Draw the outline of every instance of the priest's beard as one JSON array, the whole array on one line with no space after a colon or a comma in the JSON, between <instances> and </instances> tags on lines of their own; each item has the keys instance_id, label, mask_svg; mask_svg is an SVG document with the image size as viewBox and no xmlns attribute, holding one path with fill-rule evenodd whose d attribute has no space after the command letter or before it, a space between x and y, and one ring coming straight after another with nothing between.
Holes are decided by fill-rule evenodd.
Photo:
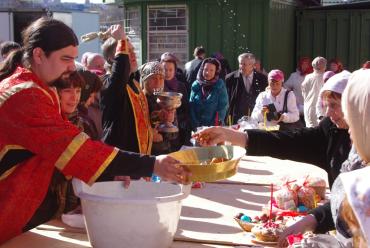
<instances>
[{"instance_id":1,"label":"priest's beard","mask_svg":"<svg viewBox=\"0 0 370 248\"><path fill-rule=\"evenodd\" d=\"M68 80L68 79L70 75L73 71L65 71L67 72L62 73L59 77L55 79L50 82L48 82L49 87L50 86L54 85L55 82L59 80Z\"/></svg>"}]
</instances>

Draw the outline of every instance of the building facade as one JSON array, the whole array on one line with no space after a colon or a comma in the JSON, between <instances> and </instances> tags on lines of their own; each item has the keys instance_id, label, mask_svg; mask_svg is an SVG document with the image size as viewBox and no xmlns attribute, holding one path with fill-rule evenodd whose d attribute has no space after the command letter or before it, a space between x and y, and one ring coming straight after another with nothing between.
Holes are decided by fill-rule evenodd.
<instances>
[{"instance_id":1,"label":"building facade","mask_svg":"<svg viewBox=\"0 0 370 248\"><path fill-rule=\"evenodd\" d=\"M229 61L234 70L237 66L237 56L244 52L252 52L260 59L266 68L274 68L278 67L286 71L294 70L294 64L295 44L295 13L297 1L290 0L168 0L164 1L144 0L124 0L126 27L138 49L138 53L142 55L142 62L158 59L163 52L173 52L181 62L179 66L183 66L185 62L192 59L192 52L195 47L201 45L205 47L208 56L216 52L221 52Z\"/></svg>"}]
</instances>

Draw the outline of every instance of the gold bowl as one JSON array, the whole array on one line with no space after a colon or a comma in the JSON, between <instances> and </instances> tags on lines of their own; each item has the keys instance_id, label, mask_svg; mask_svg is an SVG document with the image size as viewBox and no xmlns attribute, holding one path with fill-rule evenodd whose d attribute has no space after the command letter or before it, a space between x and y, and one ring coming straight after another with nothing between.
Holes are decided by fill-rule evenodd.
<instances>
[{"instance_id":1,"label":"gold bowl","mask_svg":"<svg viewBox=\"0 0 370 248\"><path fill-rule=\"evenodd\" d=\"M190 181L197 182L211 182L224 179L232 176L236 174L239 162L242 157L246 154L246 150L244 148L237 146L212 146L210 147L201 147L193 148L176 152L169 154L171 156L180 161L181 165L189 169L192 175L190 178ZM214 158L223 158L227 159L227 161L211 164L208 162Z\"/></svg>"}]
</instances>

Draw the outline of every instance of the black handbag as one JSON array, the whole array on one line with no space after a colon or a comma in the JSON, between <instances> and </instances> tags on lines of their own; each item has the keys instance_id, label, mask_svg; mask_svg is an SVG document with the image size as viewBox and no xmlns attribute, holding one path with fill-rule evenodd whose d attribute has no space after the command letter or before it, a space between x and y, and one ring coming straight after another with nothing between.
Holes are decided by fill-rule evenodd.
<instances>
[{"instance_id":1,"label":"black handbag","mask_svg":"<svg viewBox=\"0 0 370 248\"><path fill-rule=\"evenodd\" d=\"M303 128L305 126L301 120L298 120L298 121L291 123L286 123L281 121L277 124L281 125L279 130L285 131L283 130L291 130ZM290 91L291 90L287 90L285 94L284 101L284 103L282 113L286 113L288 112L287 105L287 101L288 95Z\"/></svg>"}]
</instances>

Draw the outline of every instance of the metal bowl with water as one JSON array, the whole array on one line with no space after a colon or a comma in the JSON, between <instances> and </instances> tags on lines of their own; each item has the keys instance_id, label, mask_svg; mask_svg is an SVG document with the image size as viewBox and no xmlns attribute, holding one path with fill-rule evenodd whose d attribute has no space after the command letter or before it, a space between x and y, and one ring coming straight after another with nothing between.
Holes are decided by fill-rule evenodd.
<instances>
[{"instance_id":1,"label":"metal bowl with water","mask_svg":"<svg viewBox=\"0 0 370 248\"><path fill-rule=\"evenodd\" d=\"M181 106L181 99L183 95L181 93L173 92L160 92L156 93L157 98L157 102L162 108L171 109L177 108Z\"/></svg>"}]
</instances>

